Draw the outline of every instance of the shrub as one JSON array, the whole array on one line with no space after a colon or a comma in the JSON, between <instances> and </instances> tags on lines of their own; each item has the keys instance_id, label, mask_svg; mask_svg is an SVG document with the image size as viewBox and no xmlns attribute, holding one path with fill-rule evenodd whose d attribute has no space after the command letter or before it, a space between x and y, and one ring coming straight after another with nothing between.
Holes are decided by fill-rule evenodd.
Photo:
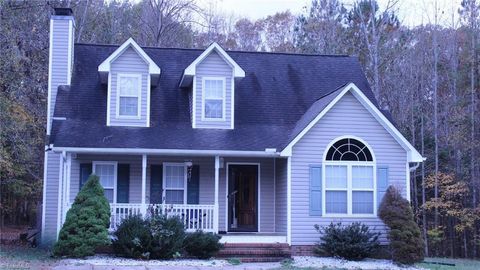
<instances>
[{"instance_id":1,"label":"shrub","mask_svg":"<svg viewBox=\"0 0 480 270\"><path fill-rule=\"evenodd\" d=\"M152 237L152 245L151 258L158 259L169 259L173 258L178 255L182 251L185 235L185 230L184 225L178 216L167 217L169 216L162 214L157 214L150 217L149 222L149 226Z\"/></svg>"},{"instance_id":2,"label":"shrub","mask_svg":"<svg viewBox=\"0 0 480 270\"><path fill-rule=\"evenodd\" d=\"M219 235L211 233L205 233L201 231L196 232L187 234L185 238L185 243L184 247L186 252L190 255L200 259L208 259L216 255L217 253L223 246L219 241L221 237Z\"/></svg>"},{"instance_id":3,"label":"shrub","mask_svg":"<svg viewBox=\"0 0 480 270\"><path fill-rule=\"evenodd\" d=\"M117 229L114 234L113 248L115 253L120 256L125 257L141 259L149 259L152 247L152 238L148 224L141 216L135 215L124 219Z\"/></svg>"},{"instance_id":4,"label":"shrub","mask_svg":"<svg viewBox=\"0 0 480 270\"><path fill-rule=\"evenodd\" d=\"M374 233L370 231L368 226L356 222L346 226L344 226L340 223L335 224L332 222L329 226L321 227L315 224L315 229L321 234L320 241L315 250L316 254L321 254L326 253L331 256L339 257L350 260L361 260L374 254L379 246L378 238L380 233Z\"/></svg>"},{"instance_id":5,"label":"shrub","mask_svg":"<svg viewBox=\"0 0 480 270\"><path fill-rule=\"evenodd\" d=\"M60 232L58 240L54 246L53 251L54 256L83 257L93 255L97 247L104 245L109 244L108 230L110 219L110 209L108 201L105 197L103 188L99 182L99 178L92 174L76 197L71 209L67 212L66 219Z\"/></svg>"},{"instance_id":6,"label":"shrub","mask_svg":"<svg viewBox=\"0 0 480 270\"><path fill-rule=\"evenodd\" d=\"M381 203L379 210L379 216L390 229L389 234L390 247L392 255L392 258L395 262L405 264L411 264L422 261L424 257L423 246L420 229L414 220L413 212L407 200L401 196L397 189L390 185Z\"/></svg>"}]
</instances>

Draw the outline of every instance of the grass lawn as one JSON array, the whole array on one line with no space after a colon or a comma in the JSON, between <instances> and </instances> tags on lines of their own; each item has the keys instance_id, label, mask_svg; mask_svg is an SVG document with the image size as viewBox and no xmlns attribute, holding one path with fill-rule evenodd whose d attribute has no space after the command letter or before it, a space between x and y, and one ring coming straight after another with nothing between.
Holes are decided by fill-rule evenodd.
<instances>
[{"instance_id":1,"label":"grass lawn","mask_svg":"<svg viewBox=\"0 0 480 270\"><path fill-rule=\"evenodd\" d=\"M50 253L46 250L38 248L31 248L18 246L4 245L0 245L0 270L15 269L37 269L54 265L56 260L50 257Z\"/></svg>"},{"instance_id":2,"label":"grass lawn","mask_svg":"<svg viewBox=\"0 0 480 270\"><path fill-rule=\"evenodd\" d=\"M423 263L417 264L417 266L422 267L427 269L438 270L476 270L480 269L480 260L457 259L443 258L425 258L425 262L435 262L455 264L455 266L442 265L430 263Z\"/></svg>"}]
</instances>

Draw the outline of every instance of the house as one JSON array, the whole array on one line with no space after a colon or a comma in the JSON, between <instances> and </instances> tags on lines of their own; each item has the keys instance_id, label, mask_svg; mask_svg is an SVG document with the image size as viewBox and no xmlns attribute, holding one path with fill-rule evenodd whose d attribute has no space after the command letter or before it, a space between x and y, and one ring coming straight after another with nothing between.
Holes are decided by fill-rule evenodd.
<instances>
[{"instance_id":1,"label":"house","mask_svg":"<svg viewBox=\"0 0 480 270\"><path fill-rule=\"evenodd\" d=\"M57 8L51 18L48 84L48 118L43 197L42 240L46 245L55 241L70 206L79 190L91 173L98 175L111 206L111 230L115 230L121 220L131 214L146 214L151 206L182 218L188 231L201 230L223 234L222 241L229 243L282 243L290 245L293 252L306 250L319 240L314 224L326 225L333 221L351 222L359 221L380 232L385 232L385 226L377 216L377 208L388 185L395 185L408 200L410 195L410 172L424 159L395 127L389 113L380 109L356 57L254 52L226 51L214 43L205 50L141 47L131 38L121 45L74 44L74 21L71 9Z\"/></svg>"}]
</instances>

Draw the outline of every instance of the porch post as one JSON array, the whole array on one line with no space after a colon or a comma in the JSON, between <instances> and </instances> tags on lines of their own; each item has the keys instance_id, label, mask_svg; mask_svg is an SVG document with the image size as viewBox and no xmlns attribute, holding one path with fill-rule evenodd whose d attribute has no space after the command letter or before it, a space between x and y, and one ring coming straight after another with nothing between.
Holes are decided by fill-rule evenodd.
<instances>
[{"instance_id":1,"label":"porch post","mask_svg":"<svg viewBox=\"0 0 480 270\"><path fill-rule=\"evenodd\" d=\"M144 154L142 156L142 179L141 202L141 212L144 217L146 214L146 176L147 160L147 156L148 155Z\"/></svg>"},{"instance_id":2,"label":"porch post","mask_svg":"<svg viewBox=\"0 0 480 270\"><path fill-rule=\"evenodd\" d=\"M214 203L214 221L213 228L215 233L218 233L219 221L219 204L218 200L219 192L219 176L220 160L219 156L215 156L215 184Z\"/></svg>"}]
</instances>

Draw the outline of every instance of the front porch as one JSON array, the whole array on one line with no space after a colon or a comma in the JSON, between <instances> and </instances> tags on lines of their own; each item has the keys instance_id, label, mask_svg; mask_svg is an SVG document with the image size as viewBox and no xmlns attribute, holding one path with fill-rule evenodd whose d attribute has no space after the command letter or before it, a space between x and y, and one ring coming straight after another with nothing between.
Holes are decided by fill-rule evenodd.
<instances>
[{"instance_id":1,"label":"front porch","mask_svg":"<svg viewBox=\"0 0 480 270\"><path fill-rule=\"evenodd\" d=\"M111 213L110 231L114 231L125 217L136 214L147 215L153 211L179 216L188 232L199 230L223 234L222 242L235 243L287 243L286 160L275 157L193 156L128 155L120 154L98 154L66 152L62 164L63 177L60 188L64 191L60 209L61 225L65 219L67 211L81 187L91 173L98 175L105 190L106 197L110 201Z\"/></svg>"}]
</instances>

